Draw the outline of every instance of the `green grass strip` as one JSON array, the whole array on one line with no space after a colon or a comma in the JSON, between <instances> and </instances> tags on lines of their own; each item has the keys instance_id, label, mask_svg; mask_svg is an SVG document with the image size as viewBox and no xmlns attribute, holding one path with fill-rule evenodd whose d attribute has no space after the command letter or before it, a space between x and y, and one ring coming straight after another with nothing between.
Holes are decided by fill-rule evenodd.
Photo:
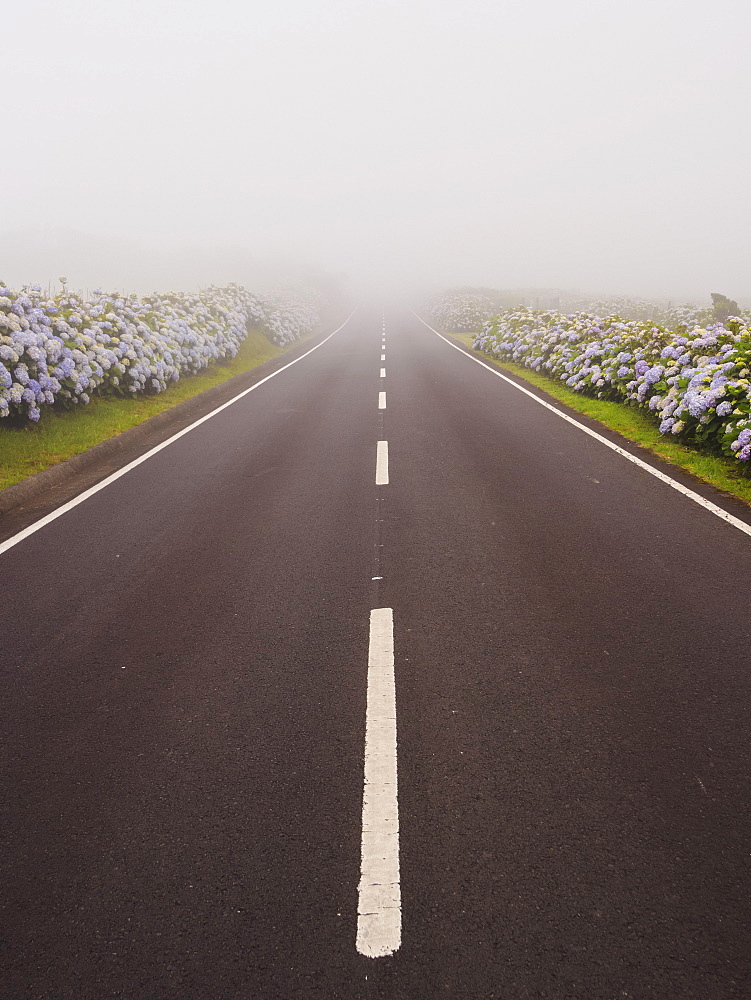
<instances>
[{"instance_id":1,"label":"green grass strip","mask_svg":"<svg viewBox=\"0 0 751 1000\"><path fill-rule=\"evenodd\" d=\"M289 350L272 344L261 332L252 331L240 347L238 355L228 363L214 363L202 374L182 378L162 393L131 398L93 397L90 404L73 410L44 413L38 424L29 423L21 427L0 427L0 490L88 449L202 392L279 356Z\"/></svg>"},{"instance_id":2,"label":"green grass strip","mask_svg":"<svg viewBox=\"0 0 751 1000\"><path fill-rule=\"evenodd\" d=\"M660 433L653 420L645 413L636 408L617 402L593 399L571 390L557 381L512 362L496 360L484 353L473 349L474 334L457 333L449 336L463 344L484 361L544 391L570 408L591 418L619 433L625 438L720 490L751 505L751 482L738 468L738 462L728 458L704 453L697 448L684 445Z\"/></svg>"}]
</instances>

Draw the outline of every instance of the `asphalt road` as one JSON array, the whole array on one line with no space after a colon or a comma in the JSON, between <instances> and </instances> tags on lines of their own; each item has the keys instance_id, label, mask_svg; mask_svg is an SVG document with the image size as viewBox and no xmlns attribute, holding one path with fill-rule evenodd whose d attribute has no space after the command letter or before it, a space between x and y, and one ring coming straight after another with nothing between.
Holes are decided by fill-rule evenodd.
<instances>
[{"instance_id":1,"label":"asphalt road","mask_svg":"<svg viewBox=\"0 0 751 1000\"><path fill-rule=\"evenodd\" d=\"M364 308L317 350L0 555L2 778L0 876L3 997L152 1000L432 1000L439 997L566 1000L720 1000L751 995L751 688L749 594L751 538L567 423L442 341L409 314L387 311L385 360L381 360L382 315ZM392 608L397 737L401 945L374 959L357 951L370 612ZM748 510L670 471L682 482L748 522ZM376 485L376 441L388 441L388 484Z\"/></svg>"}]
</instances>

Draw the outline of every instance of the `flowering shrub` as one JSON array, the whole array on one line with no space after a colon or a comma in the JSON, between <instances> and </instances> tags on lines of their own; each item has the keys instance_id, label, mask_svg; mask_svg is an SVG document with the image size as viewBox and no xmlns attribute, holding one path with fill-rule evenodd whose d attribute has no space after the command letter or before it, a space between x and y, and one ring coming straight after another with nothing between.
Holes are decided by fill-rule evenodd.
<instances>
[{"instance_id":1,"label":"flowering shrub","mask_svg":"<svg viewBox=\"0 0 751 1000\"><path fill-rule=\"evenodd\" d=\"M183 375L196 374L213 362L235 357L250 328L260 328L276 345L286 345L313 329L319 323L316 309L306 303L263 299L234 284L223 288L210 287L194 294L172 293L147 296L108 294L97 291L87 300L66 291L52 299L43 299L39 285L28 285L18 293L0 285L0 418L20 415L37 422L44 407L88 404L92 394L126 396L142 392L159 393Z\"/></svg>"},{"instance_id":2,"label":"flowering shrub","mask_svg":"<svg viewBox=\"0 0 751 1000\"><path fill-rule=\"evenodd\" d=\"M427 310L439 328L449 332L477 332L484 321L503 309L511 307L521 309L526 308L538 310L553 309L567 314L583 312L597 316L617 316L623 319L638 320L674 330L688 331L698 327L709 327L721 321L727 325L727 318L740 319L746 326L751 326L751 310L739 308L736 302L714 293L712 298L729 307L729 314L718 315L714 305L703 306L690 304L672 306L671 302L623 296L596 297L552 289L521 289L511 290L470 289L462 291L445 293L428 305Z\"/></svg>"},{"instance_id":3,"label":"flowering shrub","mask_svg":"<svg viewBox=\"0 0 751 1000\"><path fill-rule=\"evenodd\" d=\"M645 321L674 330L682 328L689 330L699 327L708 327L723 318L716 315L714 307L695 304L673 305L669 302L622 296L600 298L561 292L552 297L557 301L545 303L564 313L584 312L600 316L616 315L622 318ZM737 303L727 300L735 309L730 315L740 319L747 324L751 324L751 311L738 309ZM522 302L529 305L531 296L528 291ZM551 299L551 295L543 293L542 298Z\"/></svg>"},{"instance_id":4,"label":"flowering shrub","mask_svg":"<svg viewBox=\"0 0 751 1000\"><path fill-rule=\"evenodd\" d=\"M496 312L496 307L491 299L484 295L475 293L447 293L434 302L430 310L431 316L439 328L451 332L473 332L479 329L483 322Z\"/></svg>"},{"instance_id":5,"label":"flowering shrub","mask_svg":"<svg viewBox=\"0 0 751 1000\"><path fill-rule=\"evenodd\" d=\"M566 315L553 311L536 312L522 308L508 311L486 322L474 341L475 348L501 360L509 360L562 381L576 392L646 408L659 420L660 433L677 435L683 441L705 445L744 462L751 458L751 328L739 319L730 319L728 323L677 331L644 321L626 320L616 315L604 317L582 312Z\"/></svg>"}]
</instances>

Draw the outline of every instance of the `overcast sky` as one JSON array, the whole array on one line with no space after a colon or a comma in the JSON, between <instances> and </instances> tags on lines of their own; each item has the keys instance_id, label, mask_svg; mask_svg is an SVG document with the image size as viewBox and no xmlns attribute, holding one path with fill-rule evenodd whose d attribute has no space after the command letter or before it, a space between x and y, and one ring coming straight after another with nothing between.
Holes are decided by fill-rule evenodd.
<instances>
[{"instance_id":1,"label":"overcast sky","mask_svg":"<svg viewBox=\"0 0 751 1000\"><path fill-rule=\"evenodd\" d=\"M553 287L673 297L706 297L711 290L751 299L751 4L740 0L247 0L5 0L2 18L4 40L0 77L4 149L0 169L0 277L15 285L68 273L73 285L161 288L236 280L252 282L268 260L293 259L360 280L398 278L407 284Z\"/></svg>"}]
</instances>

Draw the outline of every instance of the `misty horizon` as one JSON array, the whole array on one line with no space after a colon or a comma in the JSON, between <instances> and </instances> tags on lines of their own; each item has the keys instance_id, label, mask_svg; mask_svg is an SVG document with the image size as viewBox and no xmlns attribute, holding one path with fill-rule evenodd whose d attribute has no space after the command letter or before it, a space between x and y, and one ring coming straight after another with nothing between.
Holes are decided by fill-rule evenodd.
<instances>
[{"instance_id":1,"label":"misty horizon","mask_svg":"<svg viewBox=\"0 0 751 1000\"><path fill-rule=\"evenodd\" d=\"M355 291L382 289L418 293L465 286L543 289L706 303L713 290L750 302L748 176L751 147L745 104L749 88L743 48L751 17L746 6L724 0L707 11L703 4L639 0L625 8L577 0L563 8L549 0L498 3L412 0L380 3L292 0L276 5L131 0L112 8L80 0L62 8L48 0L13 2L5 19L10 35L34 39L33 71L21 49L11 48L4 62L7 134L13 137L13 155L5 156L0 246L0 279L12 285L53 283L64 273L75 288L114 288L144 292L236 282L258 288L319 276Z\"/></svg>"}]
</instances>

